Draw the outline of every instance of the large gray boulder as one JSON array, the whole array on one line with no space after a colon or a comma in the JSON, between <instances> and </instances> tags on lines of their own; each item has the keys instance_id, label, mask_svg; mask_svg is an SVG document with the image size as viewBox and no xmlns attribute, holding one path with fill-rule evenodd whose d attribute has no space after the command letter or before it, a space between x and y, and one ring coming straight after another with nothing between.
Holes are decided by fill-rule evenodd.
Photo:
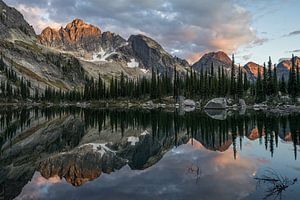
<instances>
[{"instance_id":1,"label":"large gray boulder","mask_svg":"<svg viewBox=\"0 0 300 200\"><path fill-rule=\"evenodd\" d=\"M247 107L246 106L245 100L243 99L239 99L239 105L243 108Z\"/></svg>"},{"instance_id":2,"label":"large gray boulder","mask_svg":"<svg viewBox=\"0 0 300 200\"><path fill-rule=\"evenodd\" d=\"M226 98L215 98L211 100L205 105L205 107L203 108L208 109L226 109L227 107L227 103Z\"/></svg>"},{"instance_id":3,"label":"large gray boulder","mask_svg":"<svg viewBox=\"0 0 300 200\"><path fill-rule=\"evenodd\" d=\"M187 99L183 101L183 106L188 107L196 107L196 105L195 101L188 99Z\"/></svg>"}]
</instances>

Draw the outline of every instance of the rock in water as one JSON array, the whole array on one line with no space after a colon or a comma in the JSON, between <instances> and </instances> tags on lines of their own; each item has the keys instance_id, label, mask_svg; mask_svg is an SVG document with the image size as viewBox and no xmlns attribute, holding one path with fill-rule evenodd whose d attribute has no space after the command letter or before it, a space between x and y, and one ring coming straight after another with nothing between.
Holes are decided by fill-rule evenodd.
<instances>
[{"instance_id":1,"label":"rock in water","mask_svg":"<svg viewBox=\"0 0 300 200\"><path fill-rule=\"evenodd\" d=\"M196 105L195 101L188 99L187 99L183 101L183 106L188 107L195 107Z\"/></svg>"},{"instance_id":2,"label":"rock in water","mask_svg":"<svg viewBox=\"0 0 300 200\"><path fill-rule=\"evenodd\" d=\"M243 99L239 99L239 105L243 108L247 107L246 106L245 100Z\"/></svg>"},{"instance_id":3,"label":"rock in water","mask_svg":"<svg viewBox=\"0 0 300 200\"><path fill-rule=\"evenodd\" d=\"M205 105L205 107L203 108L208 109L226 109L227 107L227 102L225 98L215 98L211 100Z\"/></svg>"}]
</instances>

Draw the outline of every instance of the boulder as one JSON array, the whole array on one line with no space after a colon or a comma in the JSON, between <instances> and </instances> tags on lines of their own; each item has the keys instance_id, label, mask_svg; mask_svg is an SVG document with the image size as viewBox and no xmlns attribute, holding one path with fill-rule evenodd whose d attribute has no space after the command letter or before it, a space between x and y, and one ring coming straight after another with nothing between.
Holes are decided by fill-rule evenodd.
<instances>
[{"instance_id":1,"label":"boulder","mask_svg":"<svg viewBox=\"0 0 300 200\"><path fill-rule=\"evenodd\" d=\"M246 106L245 100L243 99L239 99L239 105L243 108L247 107Z\"/></svg>"},{"instance_id":2,"label":"boulder","mask_svg":"<svg viewBox=\"0 0 300 200\"><path fill-rule=\"evenodd\" d=\"M188 107L196 107L196 105L195 101L188 99L187 99L183 101L183 106Z\"/></svg>"},{"instance_id":3,"label":"boulder","mask_svg":"<svg viewBox=\"0 0 300 200\"><path fill-rule=\"evenodd\" d=\"M153 101L149 100L151 101L147 101L147 102L143 104L143 106L149 108L153 108L154 106L154 105Z\"/></svg>"},{"instance_id":4,"label":"boulder","mask_svg":"<svg viewBox=\"0 0 300 200\"><path fill-rule=\"evenodd\" d=\"M205 107L203 108L208 109L226 109L227 107L227 103L226 98L215 98L211 100L205 105Z\"/></svg>"},{"instance_id":5,"label":"boulder","mask_svg":"<svg viewBox=\"0 0 300 200\"><path fill-rule=\"evenodd\" d=\"M253 109L256 110L266 110L267 109L267 105L262 103L258 104L254 104Z\"/></svg>"}]
</instances>

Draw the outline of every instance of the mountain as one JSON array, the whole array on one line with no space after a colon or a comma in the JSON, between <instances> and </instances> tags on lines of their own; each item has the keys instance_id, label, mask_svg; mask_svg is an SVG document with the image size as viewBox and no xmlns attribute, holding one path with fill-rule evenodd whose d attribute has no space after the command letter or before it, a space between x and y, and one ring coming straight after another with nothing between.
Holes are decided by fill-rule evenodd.
<instances>
[{"instance_id":1,"label":"mountain","mask_svg":"<svg viewBox=\"0 0 300 200\"><path fill-rule=\"evenodd\" d=\"M0 1L0 39L7 39L14 40L19 38L26 39L31 40L29 39L34 39L36 36L35 32L32 26L29 25L24 19L23 15L20 13L14 8L8 6L1 0Z\"/></svg>"},{"instance_id":2,"label":"mountain","mask_svg":"<svg viewBox=\"0 0 300 200\"><path fill-rule=\"evenodd\" d=\"M78 60L72 55L50 49L37 43L37 37L32 27L25 20L22 14L20 13L14 8L8 6L1 0L0 1L0 52L4 62L4 66L6 70L0 71L0 79L4 82L10 80L13 89L16 90L19 86L18 81L12 79L12 77L4 71L10 71L10 73L15 73L18 80L24 79L31 82L31 94L36 88L42 91L47 87L58 88L65 90L70 89L82 84L84 80L84 71Z\"/></svg>"},{"instance_id":3,"label":"mountain","mask_svg":"<svg viewBox=\"0 0 300 200\"><path fill-rule=\"evenodd\" d=\"M279 79L283 76L284 76L285 80L287 80L289 76L289 70L291 69L292 65L292 59L285 59L287 60L282 60L277 66L277 75ZM300 58L296 56L295 58L295 62L296 66L299 66L300 68Z\"/></svg>"},{"instance_id":4,"label":"mountain","mask_svg":"<svg viewBox=\"0 0 300 200\"><path fill-rule=\"evenodd\" d=\"M80 19L76 19L67 24L65 28L60 28L58 31L47 26L38 37L38 42L43 45L59 51L73 55L77 58L87 74L96 78L99 74L103 77L109 78L109 75L119 75L122 73L132 78L141 76L150 75L150 69L153 67L160 72L172 72L174 67L179 71L184 71L189 65L187 61L172 56L168 53L154 40L144 35L131 35L127 41L119 35L108 31L102 33L99 28L87 23Z\"/></svg>"},{"instance_id":5,"label":"mountain","mask_svg":"<svg viewBox=\"0 0 300 200\"><path fill-rule=\"evenodd\" d=\"M100 29L90 24L85 23L82 19L76 19L71 22L67 24L65 28L61 27L58 31L49 27L43 30L41 34L38 37L38 42L45 46L52 47L63 50L68 51L78 51L82 50L87 52L98 51L101 49L99 48L105 49L116 48L126 42L121 36L113 34L114 33L106 32L102 33Z\"/></svg>"},{"instance_id":6,"label":"mountain","mask_svg":"<svg viewBox=\"0 0 300 200\"><path fill-rule=\"evenodd\" d=\"M31 94L36 88L41 92L47 87L65 90L82 87L85 81L85 76L98 78L99 74L107 83L113 75L117 77L122 73L131 78L135 78L143 76L149 76L152 66L161 72L173 72L174 66L178 70L184 72L186 67L190 67L187 61L180 59L169 54L155 41L147 36L139 35L133 35L127 40L116 34L108 31L102 32L100 28L87 23L80 19L76 19L66 25L58 30L48 27L44 29L40 35L36 35L33 28L27 23L22 14L14 8L8 6L1 0L0 1L0 52L4 62L5 68L13 71L19 79L23 78L31 83ZM1 81L7 81L11 79L4 71L0 71L0 75ZM18 89L18 84L13 81L12 84L13 89Z\"/></svg>"},{"instance_id":7,"label":"mountain","mask_svg":"<svg viewBox=\"0 0 300 200\"><path fill-rule=\"evenodd\" d=\"M251 80L255 80L256 79L258 75L258 73L259 69L262 76L263 72L263 66L259 65L256 63L252 62L248 62L244 67L245 71L246 71L248 76Z\"/></svg>"},{"instance_id":8,"label":"mountain","mask_svg":"<svg viewBox=\"0 0 300 200\"><path fill-rule=\"evenodd\" d=\"M146 36L140 34L138 35L132 35L130 36L128 41L132 52L132 56L133 56L140 61L143 66L147 69L151 69L153 67L159 70L159 71L172 70L175 68L180 71L184 71L189 65L187 61L179 58L175 57L172 56L163 49L162 46L152 39Z\"/></svg>"},{"instance_id":9,"label":"mountain","mask_svg":"<svg viewBox=\"0 0 300 200\"><path fill-rule=\"evenodd\" d=\"M202 68L205 72L205 70L210 70L213 63L214 71L216 72L220 66L220 68L224 67L225 70L228 71L230 70L232 65L232 61L228 56L227 54L221 51L217 51L219 52L211 52L203 55L200 59L200 60L193 64L192 66L195 70L200 71Z\"/></svg>"}]
</instances>

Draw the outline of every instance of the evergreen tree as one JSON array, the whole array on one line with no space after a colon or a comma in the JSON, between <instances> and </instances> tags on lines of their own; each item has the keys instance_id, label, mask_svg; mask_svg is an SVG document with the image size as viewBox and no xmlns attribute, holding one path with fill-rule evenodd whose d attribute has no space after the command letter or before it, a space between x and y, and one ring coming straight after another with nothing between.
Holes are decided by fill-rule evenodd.
<instances>
[{"instance_id":1,"label":"evergreen tree","mask_svg":"<svg viewBox=\"0 0 300 200\"><path fill-rule=\"evenodd\" d=\"M153 99L157 98L157 83L155 82L157 81L156 77L157 79L156 74L154 68L152 67L151 83L151 99ZM176 68L175 70L175 78L176 76Z\"/></svg>"},{"instance_id":2,"label":"evergreen tree","mask_svg":"<svg viewBox=\"0 0 300 200\"><path fill-rule=\"evenodd\" d=\"M284 75L282 75L279 88L280 92L284 95L287 94L287 89L285 80Z\"/></svg>"},{"instance_id":3,"label":"evergreen tree","mask_svg":"<svg viewBox=\"0 0 300 200\"><path fill-rule=\"evenodd\" d=\"M288 88L288 92L290 96L294 99L296 98L297 92L297 81L295 65L295 58L293 54L292 57L292 65L289 75Z\"/></svg>"},{"instance_id":4,"label":"evergreen tree","mask_svg":"<svg viewBox=\"0 0 300 200\"><path fill-rule=\"evenodd\" d=\"M279 89L278 86L278 82L277 73L277 69L276 65L274 65L273 74L273 93L276 97L278 94Z\"/></svg>"},{"instance_id":5,"label":"evergreen tree","mask_svg":"<svg viewBox=\"0 0 300 200\"><path fill-rule=\"evenodd\" d=\"M240 65L239 68L237 82L236 92L238 97L241 98L243 95L243 88L244 90L243 83L243 75Z\"/></svg>"},{"instance_id":6,"label":"evergreen tree","mask_svg":"<svg viewBox=\"0 0 300 200\"><path fill-rule=\"evenodd\" d=\"M267 89L266 91L267 95L272 95L274 92L274 85L273 87L274 80L272 74L272 64L271 57L269 57L268 65L267 78L267 85L266 89Z\"/></svg>"},{"instance_id":7,"label":"evergreen tree","mask_svg":"<svg viewBox=\"0 0 300 200\"><path fill-rule=\"evenodd\" d=\"M236 79L235 74L235 66L234 53L232 56L232 62L231 71L231 75L230 79L231 77L230 86L230 94L235 97L236 93L236 81L235 77Z\"/></svg>"},{"instance_id":8,"label":"evergreen tree","mask_svg":"<svg viewBox=\"0 0 300 200\"><path fill-rule=\"evenodd\" d=\"M261 102L265 100L265 97L263 88L263 84L260 71L260 68L258 68L258 75L256 85L256 102Z\"/></svg>"}]
</instances>

